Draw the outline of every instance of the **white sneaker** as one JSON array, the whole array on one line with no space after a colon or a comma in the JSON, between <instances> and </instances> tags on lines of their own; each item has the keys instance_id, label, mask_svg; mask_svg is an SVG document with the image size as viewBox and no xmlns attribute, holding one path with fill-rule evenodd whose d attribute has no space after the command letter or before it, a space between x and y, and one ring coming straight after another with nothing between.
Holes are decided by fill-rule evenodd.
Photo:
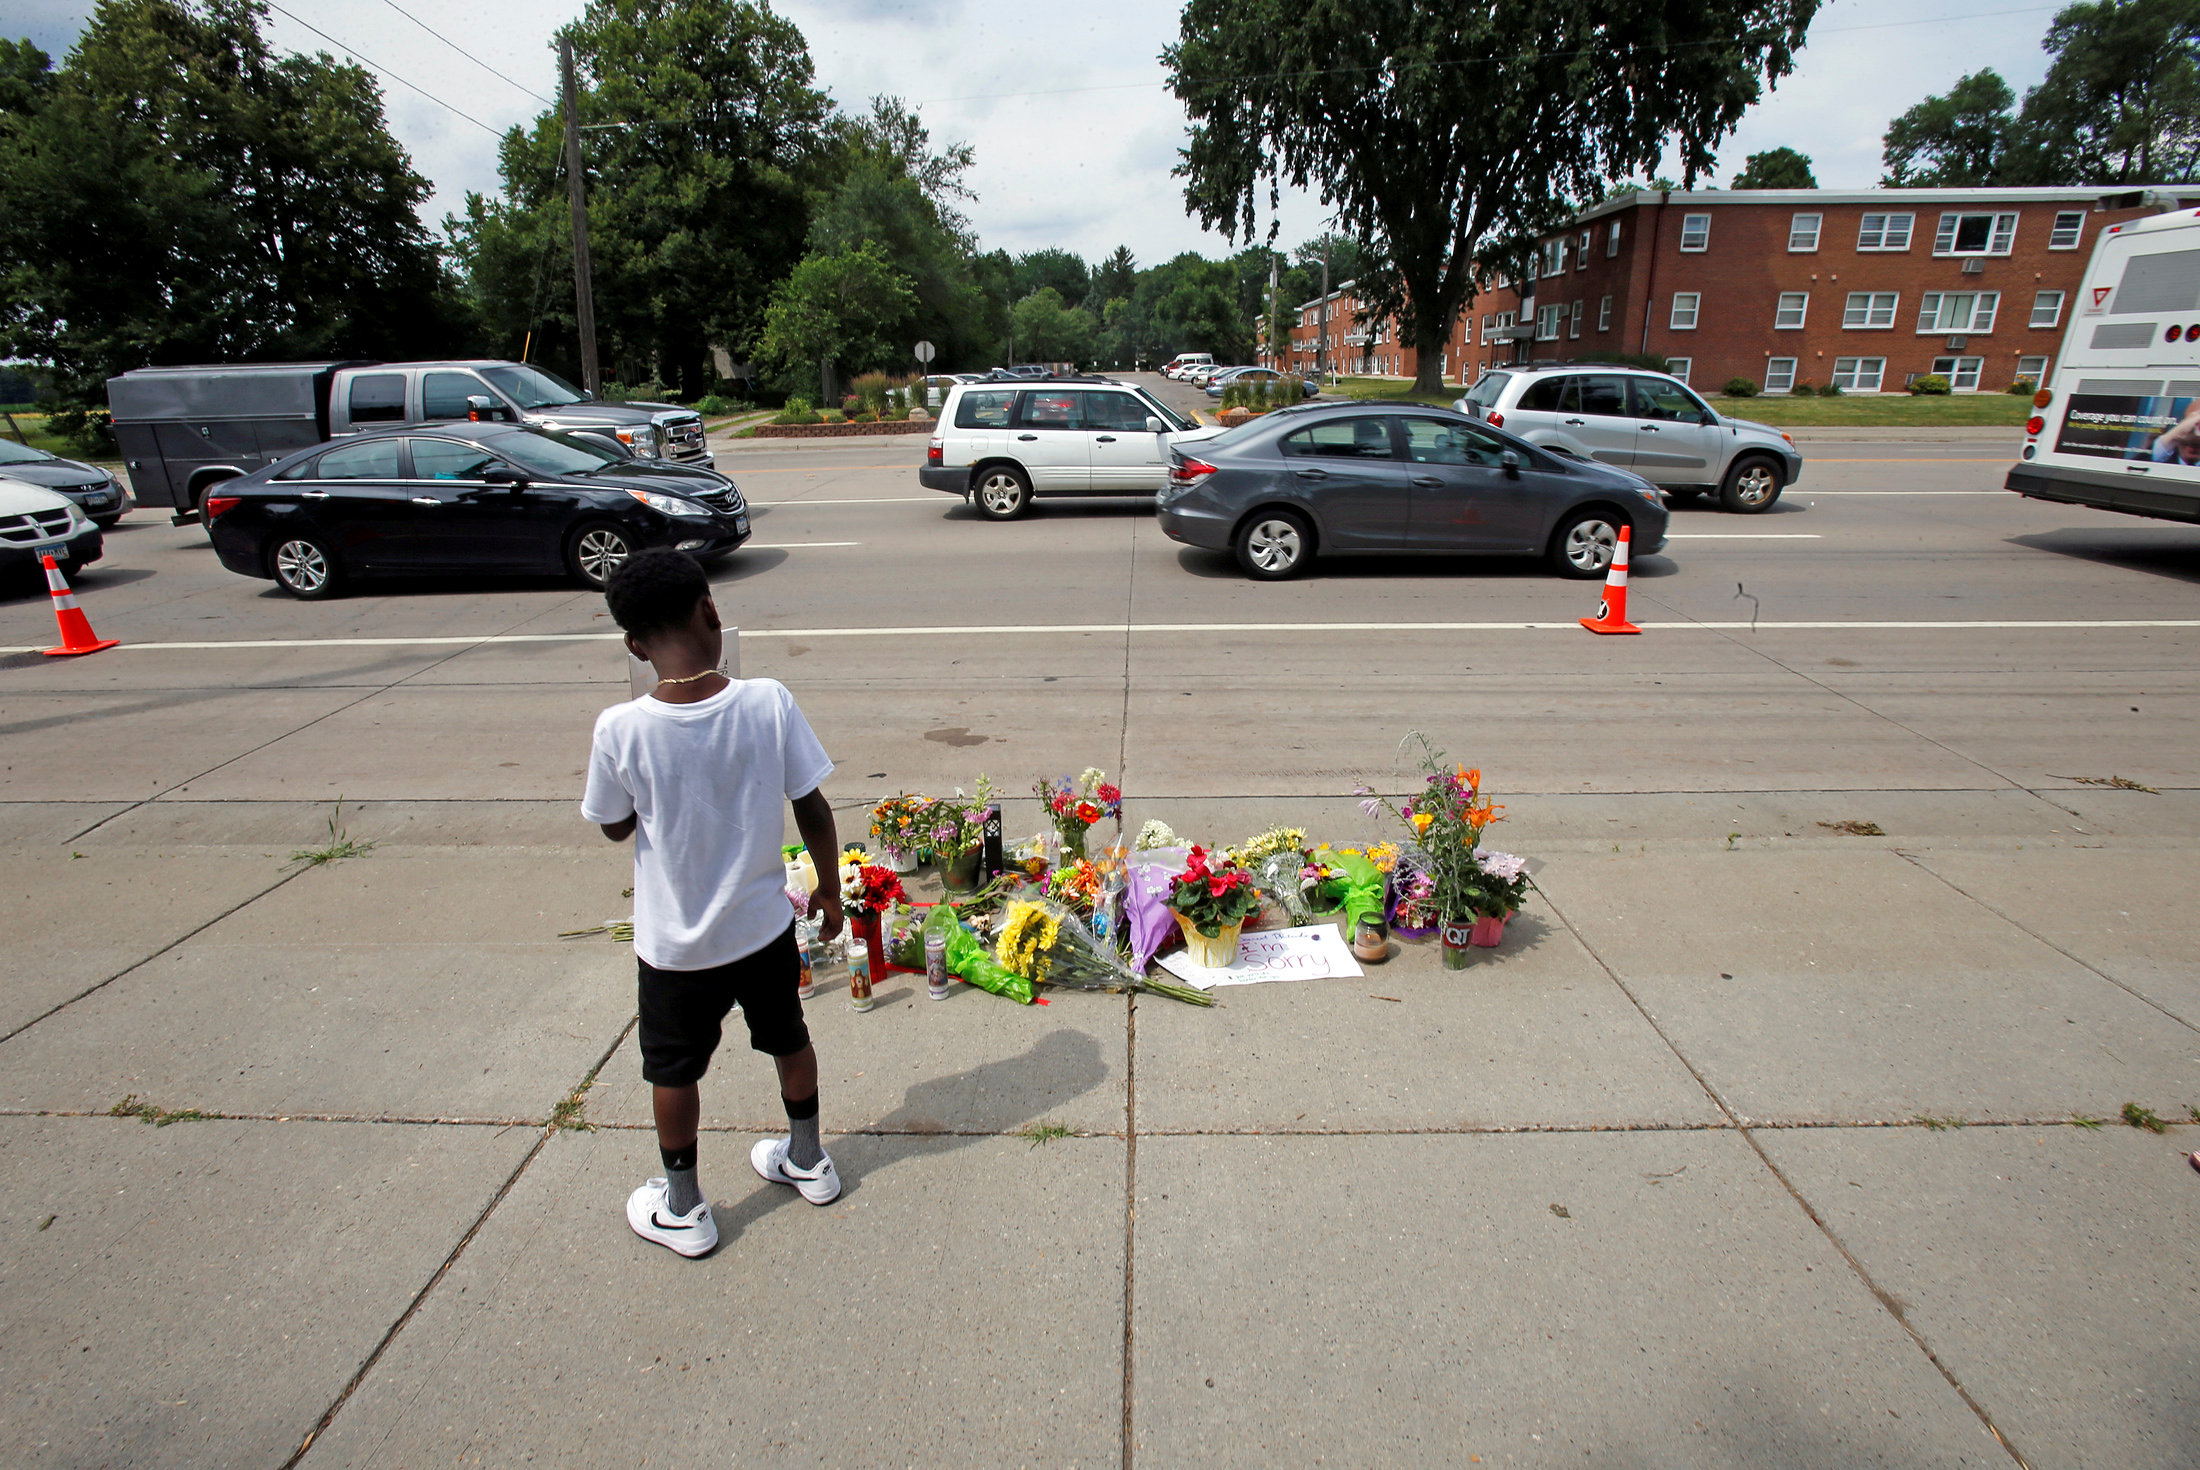
<instances>
[{"instance_id":1,"label":"white sneaker","mask_svg":"<svg viewBox=\"0 0 2200 1470\"><path fill-rule=\"evenodd\" d=\"M797 1169L788 1162L788 1139L761 1139L751 1150L751 1164L765 1180L794 1186L811 1204L821 1206L831 1202L840 1194L841 1186L831 1158L824 1154L812 1170Z\"/></svg>"},{"instance_id":2,"label":"white sneaker","mask_svg":"<svg viewBox=\"0 0 2200 1470\"><path fill-rule=\"evenodd\" d=\"M673 1215L669 1210L667 1180L661 1176L648 1180L630 1195L626 1207L629 1224L638 1236L664 1246L685 1257L702 1257L718 1245L718 1230L708 1201L704 1200L686 1215Z\"/></svg>"}]
</instances>

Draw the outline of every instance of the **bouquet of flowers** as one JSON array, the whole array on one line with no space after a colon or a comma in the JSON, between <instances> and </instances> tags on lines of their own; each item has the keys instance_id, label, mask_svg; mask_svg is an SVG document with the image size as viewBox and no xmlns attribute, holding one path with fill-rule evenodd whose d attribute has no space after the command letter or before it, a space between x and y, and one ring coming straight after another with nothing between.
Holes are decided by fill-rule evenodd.
<instances>
[{"instance_id":1,"label":"bouquet of flowers","mask_svg":"<svg viewBox=\"0 0 2200 1470\"><path fill-rule=\"evenodd\" d=\"M886 798L873 807L869 832L897 869L922 856L931 845L931 813L938 804L930 798L905 793Z\"/></svg>"},{"instance_id":2,"label":"bouquet of flowers","mask_svg":"<svg viewBox=\"0 0 2200 1470\"><path fill-rule=\"evenodd\" d=\"M1410 937L1424 937L1437 929L1443 917L1438 911L1434 879L1421 867L1402 859L1394 872L1395 892L1391 915L1394 932Z\"/></svg>"},{"instance_id":3,"label":"bouquet of flowers","mask_svg":"<svg viewBox=\"0 0 2200 1470\"><path fill-rule=\"evenodd\" d=\"M1370 815L1384 809L1404 823L1420 850L1423 870L1432 883L1441 918L1459 921L1475 913L1474 898L1485 876L1475 858L1482 832L1500 818L1501 809L1480 795L1480 771L1450 764L1418 730L1408 737L1419 742L1425 779L1422 788L1400 805L1372 795L1361 804Z\"/></svg>"},{"instance_id":4,"label":"bouquet of flowers","mask_svg":"<svg viewBox=\"0 0 2200 1470\"><path fill-rule=\"evenodd\" d=\"M1105 818L1121 819L1121 793L1098 768L1088 768L1073 780L1065 775L1059 782L1042 777L1033 788L1058 832L1066 857L1081 858L1085 855L1086 834L1092 826Z\"/></svg>"},{"instance_id":5,"label":"bouquet of flowers","mask_svg":"<svg viewBox=\"0 0 2200 1470\"><path fill-rule=\"evenodd\" d=\"M1089 917L1094 911L1102 890L1104 876L1100 867L1090 860L1079 858L1053 872L1046 885L1046 897L1083 916Z\"/></svg>"},{"instance_id":6,"label":"bouquet of flowers","mask_svg":"<svg viewBox=\"0 0 2200 1470\"><path fill-rule=\"evenodd\" d=\"M1189 987L1142 978L1125 967L1112 948L1096 938L1072 910L1052 902L1022 901L1010 904L995 950L1000 964L1031 982L1068 988L1115 992L1144 991L1198 1005L1212 1006L1212 997Z\"/></svg>"},{"instance_id":7,"label":"bouquet of flowers","mask_svg":"<svg viewBox=\"0 0 2200 1470\"><path fill-rule=\"evenodd\" d=\"M866 862L857 865L852 881L843 881L844 906L862 922L875 923L879 917L907 896L899 878L890 868Z\"/></svg>"},{"instance_id":8,"label":"bouquet of flowers","mask_svg":"<svg viewBox=\"0 0 2200 1470\"><path fill-rule=\"evenodd\" d=\"M923 928L924 936L937 935L943 937L946 969L967 983L1028 1005L1034 1001L1033 982L1005 967L946 903L932 908Z\"/></svg>"},{"instance_id":9,"label":"bouquet of flowers","mask_svg":"<svg viewBox=\"0 0 2200 1470\"><path fill-rule=\"evenodd\" d=\"M1300 903L1308 914L1332 914L1343 907L1352 880L1327 844L1303 854L1298 879Z\"/></svg>"},{"instance_id":10,"label":"bouquet of flowers","mask_svg":"<svg viewBox=\"0 0 2200 1470\"><path fill-rule=\"evenodd\" d=\"M1303 853L1307 846L1306 834L1303 829L1277 826L1255 835L1226 852L1228 858L1250 869L1258 868L1270 857L1285 854L1297 856Z\"/></svg>"},{"instance_id":11,"label":"bouquet of flowers","mask_svg":"<svg viewBox=\"0 0 2200 1470\"><path fill-rule=\"evenodd\" d=\"M1143 824L1136 836L1133 850L1142 851L1165 848L1173 848L1183 845L1181 839L1168 824L1156 818L1150 819Z\"/></svg>"},{"instance_id":12,"label":"bouquet of flowers","mask_svg":"<svg viewBox=\"0 0 2200 1470\"><path fill-rule=\"evenodd\" d=\"M1475 853L1476 872L1472 880L1471 899L1473 911L1479 917L1497 919L1509 917L1519 906L1529 886L1525 858L1492 849Z\"/></svg>"}]
</instances>

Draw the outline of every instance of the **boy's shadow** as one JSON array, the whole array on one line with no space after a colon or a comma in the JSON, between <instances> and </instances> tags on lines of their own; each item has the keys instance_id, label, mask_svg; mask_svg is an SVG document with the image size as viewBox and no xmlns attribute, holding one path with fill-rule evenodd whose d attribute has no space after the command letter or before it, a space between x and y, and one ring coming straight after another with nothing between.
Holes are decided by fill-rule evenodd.
<instances>
[{"instance_id":1,"label":"boy's shadow","mask_svg":"<svg viewBox=\"0 0 2200 1470\"><path fill-rule=\"evenodd\" d=\"M902 1104L865 1131L826 1140L842 1182L842 1200L860 1191L871 1176L905 1158L929 1158L1012 1132L1037 1120L1047 1112L1106 1083L1109 1071L1092 1036L1065 1027L1040 1038L1023 1053L918 1083L907 1090ZM804 1203L794 1190L756 1180L757 1187L738 1200L713 1202L722 1242L728 1241L775 1208ZM943 1119L971 1113L975 1103L993 1122L984 1132L951 1133Z\"/></svg>"}]
</instances>

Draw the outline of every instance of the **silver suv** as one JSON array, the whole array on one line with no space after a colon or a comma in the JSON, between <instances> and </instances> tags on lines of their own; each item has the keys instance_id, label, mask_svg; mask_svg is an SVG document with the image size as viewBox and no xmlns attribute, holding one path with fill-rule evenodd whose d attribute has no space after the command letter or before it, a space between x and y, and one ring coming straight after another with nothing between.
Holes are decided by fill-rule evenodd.
<instances>
[{"instance_id":1,"label":"silver suv","mask_svg":"<svg viewBox=\"0 0 2200 1470\"><path fill-rule=\"evenodd\" d=\"M1676 498L1715 492L1723 509L1741 513L1764 513L1800 475L1803 461L1790 435L1766 425L1720 415L1674 377L1637 368L1598 364L1528 364L1489 371L1454 407L1556 452L1630 469Z\"/></svg>"},{"instance_id":2,"label":"silver suv","mask_svg":"<svg viewBox=\"0 0 2200 1470\"><path fill-rule=\"evenodd\" d=\"M953 386L941 409L918 480L924 487L964 496L988 519L1007 520L1024 514L1035 495L1155 495L1168 483L1170 447L1222 434L1220 425L1198 425L1166 406L1140 386L1094 377L1046 377L1030 382L987 380Z\"/></svg>"}]
</instances>

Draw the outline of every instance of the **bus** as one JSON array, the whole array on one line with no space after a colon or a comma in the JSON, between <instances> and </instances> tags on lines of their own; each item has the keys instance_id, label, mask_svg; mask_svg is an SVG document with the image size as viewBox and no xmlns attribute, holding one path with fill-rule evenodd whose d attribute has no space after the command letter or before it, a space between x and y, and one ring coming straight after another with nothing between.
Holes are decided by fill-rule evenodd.
<instances>
[{"instance_id":1,"label":"bus","mask_svg":"<svg viewBox=\"0 0 2200 1470\"><path fill-rule=\"evenodd\" d=\"M2030 498L2184 522L2200 522L2200 210L2184 209L2109 226L2101 232L2072 312L2061 356L2035 395L2018 464L2009 471L2005 487Z\"/></svg>"}]
</instances>

